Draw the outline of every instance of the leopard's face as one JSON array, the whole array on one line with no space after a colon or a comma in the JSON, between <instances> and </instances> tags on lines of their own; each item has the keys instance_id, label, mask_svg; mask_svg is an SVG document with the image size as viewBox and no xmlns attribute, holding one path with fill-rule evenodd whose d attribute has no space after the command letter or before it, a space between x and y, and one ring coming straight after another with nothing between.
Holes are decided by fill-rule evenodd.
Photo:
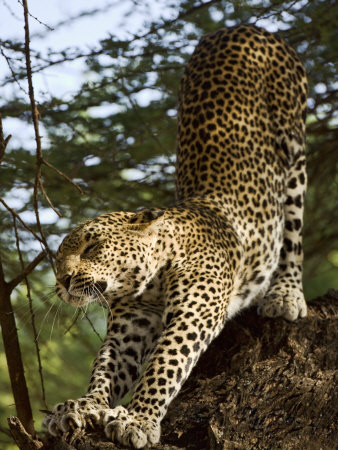
<instances>
[{"instance_id":1,"label":"leopard's face","mask_svg":"<svg viewBox=\"0 0 338 450\"><path fill-rule=\"evenodd\" d=\"M64 301L75 306L82 306L95 301L106 304L119 297L137 293L145 286L152 270L154 270L154 250L162 221L159 213L128 213L120 213L105 214L93 220L84 222L69 233L62 242L57 254L56 294Z\"/></svg>"}]
</instances>

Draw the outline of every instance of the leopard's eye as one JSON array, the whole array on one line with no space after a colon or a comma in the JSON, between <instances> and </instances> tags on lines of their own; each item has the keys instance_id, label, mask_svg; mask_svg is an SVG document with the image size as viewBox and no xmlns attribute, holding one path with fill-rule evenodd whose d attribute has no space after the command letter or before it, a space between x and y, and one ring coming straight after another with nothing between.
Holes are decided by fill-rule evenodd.
<instances>
[{"instance_id":1,"label":"leopard's eye","mask_svg":"<svg viewBox=\"0 0 338 450\"><path fill-rule=\"evenodd\" d=\"M92 244L88 245L85 249L84 248L83 255L89 254L88 253L97 246L97 244Z\"/></svg>"}]
</instances>

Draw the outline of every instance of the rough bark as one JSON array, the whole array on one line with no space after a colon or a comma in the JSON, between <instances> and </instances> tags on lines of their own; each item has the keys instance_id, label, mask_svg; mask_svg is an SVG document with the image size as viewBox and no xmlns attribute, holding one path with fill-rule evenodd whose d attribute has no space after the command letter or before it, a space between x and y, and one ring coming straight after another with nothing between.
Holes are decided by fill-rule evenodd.
<instances>
[{"instance_id":1,"label":"rough bark","mask_svg":"<svg viewBox=\"0 0 338 450\"><path fill-rule=\"evenodd\" d=\"M18 416L28 432L34 435L34 424L32 412L24 371L16 324L11 302L11 295L12 289L9 283L6 283L0 257L0 325L11 384L12 390Z\"/></svg>"},{"instance_id":2,"label":"rough bark","mask_svg":"<svg viewBox=\"0 0 338 450\"><path fill-rule=\"evenodd\" d=\"M180 393L170 407L162 425L162 439L155 449L162 450L187 449L191 450L254 449L334 449L338 440L336 425L338 400L335 385L337 374L336 340L338 300L338 291L330 290L326 295L311 302L308 317L292 324L280 319L265 319L257 316L255 310L249 310L226 325L225 329L204 354ZM108 450L122 449L106 441L99 432L78 432L58 439L47 437L43 449L87 450L92 449Z\"/></svg>"}]
</instances>

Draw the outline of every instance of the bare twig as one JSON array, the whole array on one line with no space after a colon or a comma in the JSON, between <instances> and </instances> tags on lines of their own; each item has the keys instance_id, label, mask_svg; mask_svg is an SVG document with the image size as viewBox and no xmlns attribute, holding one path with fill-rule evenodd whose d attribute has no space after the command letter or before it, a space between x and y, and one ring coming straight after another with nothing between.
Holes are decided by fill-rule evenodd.
<instances>
[{"instance_id":1,"label":"bare twig","mask_svg":"<svg viewBox=\"0 0 338 450\"><path fill-rule=\"evenodd\" d=\"M53 204L48 195L46 191L45 190L42 180L40 178L39 182L39 186L41 191L47 202L51 208L58 216L58 217L62 217L62 215L56 208Z\"/></svg>"},{"instance_id":2,"label":"bare twig","mask_svg":"<svg viewBox=\"0 0 338 450\"><path fill-rule=\"evenodd\" d=\"M27 229L40 243L44 244L42 240L29 225L26 224L17 212L6 203L4 199L0 197L0 203L2 203L7 210L14 216L16 217L26 230Z\"/></svg>"},{"instance_id":3,"label":"bare twig","mask_svg":"<svg viewBox=\"0 0 338 450\"><path fill-rule=\"evenodd\" d=\"M168 156L169 152L170 152L169 149L165 149L156 135L152 132L151 127L147 124L143 118L143 115L140 113L139 108L136 102L132 99L131 95L128 91L124 86L123 79L121 79L121 83L123 90L124 93L128 99L129 102L138 119L144 126L150 138L155 142L159 149L160 153L165 154Z\"/></svg>"},{"instance_id":4,"label":"bare twig","mask_svg":"<svg viewBox=\"0 0 338 450\"><path fill-rule=\"evenodd\" d=\"M86 312L84 312L84 315L86 319L95 333L98 337L101 342L103 342L103 339L102 338L95 328L94 324L92 322Z\"/></svg>"},{"instance_id":5,"label":"bare twig","mask_svg":"<svg viewBox=\"0 0 338 450\"><path fill-rule=\"evenodd\" d=\"M43 243L48 253L50 262L55 273L52 253L49 248L41 225L39 212L38 199L39 189L41 185L42 168L43 160L41 140L39 129L39 114L35 99L32 77L32 73L30 51L30 45L29 22L28 18L29 14L27 0L23 0L22 3L24 11L25 47L25 53L27 76L29 97L30 99L33 123L34 127L36 146L36 173L34 185L33 200L34 210L36 219L36 223Z\"/></svg>"},{"instance_id":6,"label":"bare twig","mask_svg":"<svg viewBox=\"0 0 338 450\"><path fill-rule=\"evenodd\" d=\"M33 15L27 10L29 16L35 20L40 24L46 27L48 30L53 31L54 31L54 28L53 28L41 21L36 17ZM24 6L25 1L18 0L18 1L24 8L25 10L25 4Z\"/></svg>"},{"instance_id":7,"label":"bare twig","mask_svg":"<svg viewBox=\"0 0 338 450\"><path fill-rule=\"evenodd\" d=\"M136 35L127 43L131 43L135 41L141 40L150 35L177 22L178 21L183 19L191 14L192 14L199 10L217 3L221 3L223 0L207 0L209 1L199 3L198 5L195 5L188 9L180 11L174 19L164 20L157 25L153 26L150 30L142 34Z\"/></svg>"},{"instance_id":8,"label":"bare twig","mask_svg":"<svg viewBox=\"0 0 338 450\"><path fill-rule=\"evenodd\" d=\"M27 0L23 0L22 4L24 8L25 30L25 53L27 74L27 78L29 90L29 96L31 104L33 124L34 126L36 145L36 152L38 169L37 172L40 176L40 172L42 161L42 155L41 138L39 132L39 114L35 100L34 93L32 78L32 74L30 52L30 44L28 15L29 15L28 9ZM37 191L38 182L36 180L35 187L35 191Z\"/></svg>"},{"instance_id":9,"label":"bare twig","mask_svg":"<svg viewBox=\"0 0 338 450\"><path fill-rule=\"evenodd\" d=\"M46 251L42 251L42 252L38 254L34 260L29 263L26 267L23 267L22 271L18 276L11 280L8 284L11 290L12 290L24 280L46 256ZM13 220L15 220L15 216L13 216Z\"/></svg>"},{"instance_id":10,"label":"bare twig","mask_svg":"<svg viewBox=\"0 0 338 450\"><path fill-rule=\"evenodd\" d=\"M38 363L38 367L41 385L42 394L42 398L47 409L48 407L46 399L44 383L42 367L40 352L38 341L38 334L36 329L35 320L35 316L33 308L33 302L32 300L30 284L27 277L27 272L26 274L21 250L19 236L17 226L16 218L14 216L14 228L16 241L16 245L17 249L22 270L21 274L25 282L27 289L27 295L31 317L31 322L33 333L36 352ZM46 254L44 251L43 258ZM35 260L32 262L34 263L37 261Z\"/></svg>"},{"instance_id":11,"label":"bare twig","mask_svg":"<svg viewBox=\"0 0 338 450\"><path fill-rule=\"evenodd\" d=\"M88 315L84 310L78 309L74 318L71 323L67 328L64 333L64 335L65 335L70 332L70 331L73 327L77 321L80 315L83 314L86 319L90 325L94 332L98 337L101 342L103 342L103 340L102 338L95 328L95 327Z\"/></svg>"},{"instance_id":12,"label":"bare twig","mask_svg":"<svg viewBox=\"0 0 338 450\"><path fill-rule=\"evenodd\" d=\"M1 165L4 154L9 141L11 139L11 135L8 135L5 139L4 137L1 112L0 115L0 165Z\"/></svg>"},{"instance_id":13,"label":"bare twig","mask_svg":"<svg viewBox=\"0 0 338 450\"><path fill-rule=\"evenodd\" d=\"M253 23L254 24L261 20L265 20L271 17L283 13L281 12L286 12L293 8L298 2L299 4L299 0L293 0L287 7L283 4L279 5L276 6L275 9L271 7L271 5L268 6L263 8L257 8L256 10L260 12L257 14L256 19ZM255 14L255 8L253 8L253 15ZM278 9L281 5L283 9Z\"/></svg>"},{"instance_id":14,"label":"bare twig","mask_svg":"<svg viewBox=\"0 0 338 450\"><path fill-rule=\"evenodd\" d=\"M73 327L77 321L82 311L79 308L76 312L75 316L71 323L64 332L64 335L68 334Z\"/></svg>"},{"instance_id":15,"label":"bare twig","mask_svg":"<svg viewBox=\"0 0 338 450\"><path fill-rule=\"evenodd\" d=\"M72 179L65 174L54 166L44 159L43 158L42 163L53 170L66 180L71 184L82 194L84 193L81 187L76 183L72 181Z\"/></svg>"},{"instance_id":16,"label":"bare twig","mask_svg":"<svg viewBox=\"0 0 338 450\"><path fill-rule=\"evenodd\" d=\"M8 4L5 0L3 0L3 3L5 7L6 7L10 14L15 20L20 21L21 21L21 18L18 16L16 14Z\"/></svg>"},{"instance_id":17,"label":"bare twig","mask_svg":"<svg viewBox=\"0 0 338 450\"><path fill-rule=\"evenodd\" d=\"M19 87L20 91L21 89L27 96L27 93L24 88L20 85L19 80L21 78L20 75L16 74L13 69L11 63L10 59L5 53L2 48L3 47L0 47L0 51L1 55L5 58L6 61L12 76L12 78L11 82L15 81Z\"/></svg>"}]
</instances>

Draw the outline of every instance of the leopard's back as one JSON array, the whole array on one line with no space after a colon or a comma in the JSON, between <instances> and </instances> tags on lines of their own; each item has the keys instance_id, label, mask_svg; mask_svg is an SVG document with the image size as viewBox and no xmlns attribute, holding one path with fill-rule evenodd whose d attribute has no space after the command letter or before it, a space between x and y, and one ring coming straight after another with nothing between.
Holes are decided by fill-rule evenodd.
<instances>
[{"instance_id":1,"label":"leopard's back","mask_svg":"<svg viewBox=\"0 0 338 450\"><path fill-rule=\"evenodd\" d=\"M283 177L292 157L288 145L289 139L298 141L300 149L304 147L304 139L307 84L304 69L293 49L276 35L252 26L242 26L211 33L202 38L189 61L182 80L180 92L177 149L177 196L179 200L196 195L208 195L225 204L240 208L242 204L252 203L253 208L262 196L262 192L273 192L275 199L283 195Z\"/></svg>"}]
</instances>

